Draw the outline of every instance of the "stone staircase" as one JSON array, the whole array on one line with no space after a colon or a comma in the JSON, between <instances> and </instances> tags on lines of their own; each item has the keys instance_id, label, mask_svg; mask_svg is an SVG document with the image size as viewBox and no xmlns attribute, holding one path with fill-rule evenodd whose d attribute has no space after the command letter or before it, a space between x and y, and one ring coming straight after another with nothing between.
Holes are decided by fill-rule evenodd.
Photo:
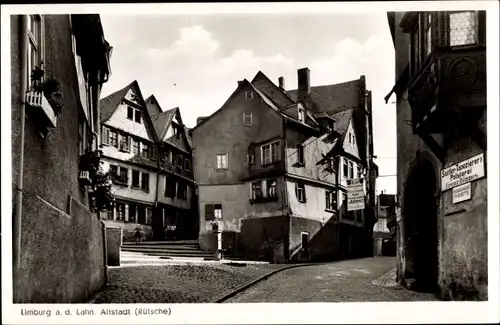
<instances>
[{"instance_id":1,"label":"stone staircase","mask_svg":"<svg viewBox=\"0 0 500 325\"><path fill-rule=\"evenodd\" d=\"M161 260L174 260L178 259L199 260L212 259L214 255L210 252L203 251L199 248L197 240L191 240L189 241L179 241L144 242L137 244L134 242L123 242L121 249L121 260L122 264L129 264L141 261L146 261L151 262Z\"/></svg>"}]
</instances>

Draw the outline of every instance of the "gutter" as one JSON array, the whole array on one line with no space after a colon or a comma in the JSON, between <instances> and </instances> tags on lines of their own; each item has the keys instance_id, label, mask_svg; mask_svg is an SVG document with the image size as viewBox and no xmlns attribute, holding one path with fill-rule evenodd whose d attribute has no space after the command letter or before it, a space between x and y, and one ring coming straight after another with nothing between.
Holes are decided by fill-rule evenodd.
<instances>
[{"instance_id":1,"label":"gutter","mask_svg":"<svg viewBox=\"0 0 500 325\"><path fill-rule=\"evenodd\" d=\"M15 242L13 246L14 256L14 275L16 275L17 271L20 267L21 243L22 219L23 186L24 166L24 153L25 131L25 113L25 99L24 97L27 90L27 86L28 82L27 77L27 62L24 58L27 50L27 20L25 15L20 16L21 32L21 38L20 42L21 46L20 53L22 59L20 61L21 69L21 79L20 100L21 104L20 121L20 140L19 157L18 172L16 184L16 203L14 219L14 240ZM14 299L16 302L16 290L14 290Z\"/></svg>"}]
</instances>

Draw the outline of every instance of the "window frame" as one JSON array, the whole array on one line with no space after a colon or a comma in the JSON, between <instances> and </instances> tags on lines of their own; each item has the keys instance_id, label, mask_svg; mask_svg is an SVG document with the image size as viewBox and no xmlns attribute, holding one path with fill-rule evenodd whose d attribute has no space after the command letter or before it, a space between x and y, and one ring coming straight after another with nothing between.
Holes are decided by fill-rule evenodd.
<instances>
[{"instance_id":1,"label":"window frame","mask_svg":"<svg viewBox=\"0 0 500 325\"><path fill-rule=\"evenodd\" d=\"M135 109L135 113L134 120L136 123L142 124L142 111L138 109Z\"/></svg>"},{"instance_id":2,"label":"window frame","mask_svg":"<svg viewBox=\"0 0 500 325\"><path fill-rule=\"evenodd\" d=\"M304 145L302 144L298 144L296 145L297 151L297 164L301 166L305 166L304 151Z\"/></svg>"},{"instance_id":3,"label":"window frame","mask_svg":"<svg viewBox=\"0 0 500 325\"><path fill-rule=\"evenodd\" d=\"M263 166L275 163L281 161L281 140L277 140L261 145L261 165ZM264 153L267 147L269 148L269 161L267 162L266 163ZM273 148L277 149L273 152ZM274 144L277 147L273 147Z\"/></svg>"},{"instance_id":4,"label":"window frame","mask_svg":"<svg viewBox=\"0 0 500 325\"><path fill-rule=\"evenodd\" d=\"M266 197L270 199L276 199L277 197L277 179L269 179L264 181L266 184ZM271 189L274 188L274 193L275 194L271 193ZM274 186L270 186L274 184Z\"/></svg>"},{"instance_id":5,"label":"window frame","mask_svg":"<svg viewBox=\"0 0 500 325\"><path fill-rule=\"evenodd\" d=\"M228 153L223 153L225 154L217 154L216 157L216 170L227 170L228 168ZM219 163L219 157L221 157L220 162L220 166ZM222 157L225 157L225 159L222 159ZM225 164L222 163L225 162Z\"/></svg>"},{"instance_id":6,"label":"window frame","mask_svg":"<svg viewBox=\"0 0 500 325\"><path fill-rule=\"evenodd\" d=\"M348 171L349 173L348 165L348 161L349 163L348 159L344 158L343 159L343 167L342 174L343 178L348 179Z\"/></svg>"},{"instance_id":7,"label":"window frame","mask_svg":"<svg viewBox=\"0 0 500 325\"><path fill-rule=\"evenodd\" d=\"M447 18L446 16L447 24L447 30L448 46L453 49L462 48L468 48L466 47L476 46L480 44L479 33L480 33L479 13L478 11L470 10L464 10L462 11L451 11L447 12ZM474 13L474 42L472 43L452 45L451 42L452 37L451 32L452 34L451 21L452 15L456 14L460 14L463 13Z\"/></svg>"},{"instance_id":8,"label":"window frame","mask_svg":"<svg viewBox=\"0 0 500 325\"><path fill-rule=\"evenodd\" d=\"M337 204L337 191L333 189L326 189L325 192L325 210L330 211L335 211L338 209Z\"/></svg>"},{"instance_id":9,"label":"window frame","mask_svg":"<svg viewBox=\"0 0 500 325\"><path fill-rule=\"evenodd\" d=\"M254 114L250 113L243 112L242 115L243 121L243 125L246 126L252 126L253 122L253 115ZM249 123L248 121L249 118Z\"/></svg>"},{"instance_id":10,"label":"window frame","mask_svg":"<svg viewBox=\"0 0 500 325\"><path fill-rule=\"evenodd\" d=\"M130 136L127 134L121 133L123 134L119 134L119 151L126 152L130 152Z\"/></svg>"},{"instance_id":11,"label":"window frame","mask_svg":"<svg viewBox=\"0 0 500 325\"><path fill-rule=\"evenodd\" d=\"M354 163L351 161L347 162L349 163L349 175L348 179L354 179Z\"/></svg>"},{"instance_id":12,"label":"window frame","mask_svg":"<svg viewBox=\"0 0 500 325\"><path fill-rule=\"evenodd\" d=\"M31 73L35 67L43 68L45 57L45 39L44 16L39 14L28 14L27 17L27 29L26 31L28 40L27 41L27 46L26 57L24 58L27 62L27 81L28 89L31 89L32 87ZM32 22L37 22L36 29L37 35L33 34ZM33 48L33 53L36 53L35 60L31 51ZM42 80L44 79L42 76Z\"/></svg>"},{"instance_id":13,"label":"window frame","mask_svg":"<svg viewBox=\"0 0 500 325\"><path fill-rule=\"evenodd\" d=\"M252 91L245 91L245 100L252 100L254 97L254 92Z\"/></svg>"},{"instance_id":14,"label":"window frame","mask_svg":"<svg viewBox=\"0 0 500 325\"><path fill-rule=\"evenodd\" d=\"M295 192L298 202L303 203L304 203L307 201L306 194L306 188L305 183L301 182L296 182L296 185ZM300 193L302 193L302 199Z\"/></svg>"},{"instance_id":15,"label":"window frame","mask_svg":"<svg viewBox=\"0 0 500 325\"><path fill-rule=\"evenodd\" d=\"M118 139L118 132L115 130L110 130L109 136L110 135L109 141L109 145L118 149L119 148Z\"/></svg>"},{"instance_id":16,"label":"window frame","mask_svg":"<svg viewBox=\"0 0 500 325\"><path fill-rule=\"evenodd\" d=\"M150 180L149 173L142 172L141 175L140 185L142 190L146 192L149 192L150 186L149 187Z\"/></svg>"},{"instance_id":17,"label":"window frame","mask_svg":"<svg viewBox=\"0 0 500 325\"><path fill-rule=\"evenodd\" d=\"M298 107L298 120L301 122L305 122L305 110L302 108Z\"/></svg>"},{"instance_id":18,"label":"window frame","mask_svg":"<svg viewBox=\"0 0 500 325\"><path fill-rule=\"evenodd\" d=\"M137 170L132 169L132 178L131 187L137 188L141 188L141 178L140 176L141 172ZM133 176L137 176L137 182L135 182L135 177Z\"/></svg>"},{"instance_id":19,"label":"window frame","mask_svg":"<svg viewBox=\"0 0 500 325\"><path fill-rule=\"evenodd\" d=\"M127 105L127 119L132 120L130 121L134 121L135 110L136 109L129 105Z\"/></svg>"},{"instance_id":20,"label":"window frame","mask_svg":"<svg viewBox=\"0 0 500 325\"><path fill-rule=\"evenodd\" d=\"M252 200L260 200L264 198L262 187L262 181L259 180L251 183L251 196Z\"/></svg>"},{"instance_id":21,"label":"window frame","mask_svg":"<svg viewBox=\"0 0 500 325\"><path fill-rule=\"evenodd\" d=\"M167 175L165 178L165 191L164 196L170 198L175 198L177 191L177 180Z\"/></svg>"}]
</instances>

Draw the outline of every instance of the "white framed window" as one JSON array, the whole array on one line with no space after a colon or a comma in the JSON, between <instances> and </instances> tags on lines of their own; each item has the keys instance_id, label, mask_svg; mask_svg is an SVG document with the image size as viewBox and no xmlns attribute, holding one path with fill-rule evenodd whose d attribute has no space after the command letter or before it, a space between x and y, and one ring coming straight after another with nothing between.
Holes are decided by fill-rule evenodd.
<instances>
[{"instance_id":1,"label":"white framed window","mask_svg":"<svg viewBox=\"0 0 500 325\"><path fill-rule=\"evenodd\" d=\"M297 162L299 165L303 165L305 164L304 155L304 146L301 144L297 144Z\"/></svg>"},{"instance_id":2,"label":"white framed window","mask_svg":"<svg viewBox=\"0 0 500 325\"><path fill-rule=\"evenodd\" d=\"M343 159L343 178L348 178L348 160L344 158Z\"/></svg>"},{"instance_id":3,"label":"white framed window","mask_svg":"<svg viewBox=\"0 0 500 325\"><path fill-rule=\"evenodd\" d=\"M143 141L141 148L142 146L142 155L144 158L148 158L150 154L149 151L150 151L149 148L149 144L144 142Z\"/></svg>"},{"instance_id":4,"label":"white framed window","mask_svg":"<svg viewBox=\"0 0 500 325\"><path fill-rule=\"evenodd\" d=\"M120 140L119 149L120 151L129 152L129 137L130 136L124 134L120 135Z\"/></svg>"},{"instance_id":5,"label":"white framed window","mask_svg":"<svg viewBox=\"0 0 500 325\"><path fill-rule=\"evenodd\" d=\"M140 151L140 141L137 140L132 138L132 150L134 155L139 155Z\"/></svg>"},{"instance_id":6,"label":"white framed window","mask_svg":"<svg viewBox=\"0 0 500 325\"><path fill-rule=\"evenodd\" d=\"M138 109L130 106L127 106L127 119L134 121L138 123L141 123L141 110Z\"/></svg>"},{"instance_id":7,"label":"white framed window","mask_svg":"<svg viewBox=\"0 0 500 325\"><path fill-rule=\"evenodd\" d=\"M349 179L353 179L354 177L354 169L353 162L351 161L349 161L349 173L348 177Z\"/></svg>"},{"instance_id":8,"label":"white framed window","mask_svg":"<svg viewBox=\"0 0 500 325\"><path fill-rule=\"evenodd\" d=\"M252 124L252 113L242 113L243 117L243 125L247 126L251 126Z\"/></svg>"},{"instance_id":9,"label":"white framed window","mask_svg":"<svg viewBox=\"0 0 500 325\"><path fill-rule=\"evenodd\" d=\"M251 183L251 196L252 200L267 199L277 199L277 179L269 179L267 180L262 180L256 181Z\"/></svg>"},{"instance_id":10,"label":"white framed window","mask_svg":"<svg viewBox=\"0 0 500 325\"><path fill-rule=\"evenodd\" d=\"M300 108L298 108L298 120L302 122L306 121L305 120L305 113L304 109Z\"/></svg>"},{"instance_id":11,"label":"white framed window","mask_svg":"<svg viewBox=\"0 0 500 325\"><path fill-rule=\"evenodd\" d=\"M280 160L280 141L276 141L271 143L261 146L261 164L264 165L272 163Z\"/></svg>"},{"instance_id":12,"label":"white framed window","mask_svg":"<svg viewBox=\"0 0 500 325\"><path fill-rule=\"evenodd\" d=\"M245 94L245 99L249 100L253 99L254 95L253 91L246 91Z\"/></svg>"},{"instance_id":13,"label":"white framed window","mask_svg":"<svg viewBox=\"0 0 500 325\"><path fill-rule=\"evenodd\" d=\"M449 32L450 46L459 46L477 44L478 42L478 27L477 12L473 11L463 11L461 12L453 12L449 14Z\"/></svg>"},{"instance_id":14,"label":"white framed window","mask_svg":"<svg viewBox=\"0 0 500 325\"><path fill-rule=\"evenodd\" d=\"M253 200L257 200L263 198L262 182L260 181L256 181L251 184L252 188L252 198Z\"/></svg>"},{"instance_id":15,"label":"white framed window","mask_svg":"<svg viewBox=\"0 0 500 325\"><path fill-rule=\"evenodd\" d=\"M306 195L305 188L305 184L297 181L295 190L296 192L296 196L298 200L298 201L303 203L306 202Z\"/></svg>"},{"instance_id":16,"label":"white framed window","mask_svg":"<svg viewBox=\"0 0 500 325\"><path fill-rule=\"evenodd\" d=\"M31 85L31 74L35 67L42 69L42 66L44 58L44 45L45 41L44 36L44 20L43 16L39 15L27 15L28 23L27 33L28 37L27 62L27 76L28 84Z\"/></svg>"},{"instance_id":17,"label":"white framed window","mask_svg":"<svg viewBox=\"0 0 500 325\"><path fill-rule=\"evenodd\" d=\"M336 210L337 208L337 192L334 190L325 190L325 202L326 210Z\"/></svg>"},{"instance_id":18,"label":"white framed window","mask_svg":"<svg viewBox=\"0 0 500 325\"><path fill-rule=\"evenodd\" d=\"M134 108L130 107L132 106L127 106L127 119L132 120L133 120L134 116Z\"/></svg>"},{"instance_id":19,"label":"white framed window","mask_svg":"<svg viewBox=\"0 0 500 325\"><path fill-rule=\"evenodd\" d=\"M118 148L118 135L116 131L110 131L109 144L114 147L117 148Z\"/></svg>"},{"instance_id":20,"label":"white framed window","mask_svg":"<svg viewBox=\"0 0 500 325\"><path fill-rule=\"evenodd\" d=\"M216 169L228 169L228 155L227 153L225 154L217 154L216 167Z\"/></svg>"},{"instance_id":21,"label":"white framed window","mask_svg":"<svg viewBox=\"0 0 500 325\"><path fill-rule=\"evenodd\" d=\"M276 188L277 186L277 181L276 179L272 179L270 180L266 180L266 196L269 198L276 198L277 196Z\"/></svg>"},{"instance_id":22,"label":"white framed window","mask_svg":"<svg viewBox=\"0 0 500 325\"><path fill-rule=\"evenodd\" d=\"M254 164L255 162L255 155L251 154L247 154L246 159L246 163L249 164Z\"/></svg>"}]
</instances>

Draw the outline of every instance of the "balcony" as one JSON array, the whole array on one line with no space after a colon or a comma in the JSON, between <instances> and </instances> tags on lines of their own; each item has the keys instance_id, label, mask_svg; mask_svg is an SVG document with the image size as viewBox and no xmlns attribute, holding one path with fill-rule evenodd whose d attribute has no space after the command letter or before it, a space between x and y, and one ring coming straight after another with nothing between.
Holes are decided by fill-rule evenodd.
<instances>
[{"instance_id":1,"label":"balcony","mask_svg":"<svg viewBox=\"0 0 500 325\"><path fill-rule=\"evenodd\" d=\"M486 51L484 45L459 48L442 48L435 51L428 57L422 66L410 80L408 88L408 98L412 111L412 124L414 133L420 133L425 130L425 133L447 133L446 127L460 115L462 122L474 123L476 118L482 114L482 110L486 105Z\"/></svg>"},{"instance_id":2,"label":"balcony","mask_svg":"<svg viewBox=\"0 0 500 325\"><path fill-rule=\"evenodd\" d=\"M186 170L183 168L177 165L173 165L169 162L165 160L161 159L160 159L158 163L159 168L163 169L177 175L193 180L193 174L192 167L190 170Z\"/></svg>"},{"instance_id":3,"label":"balcony","mask_svg":"<svg viewBox=\"0 0 500 325\"><path fill-rule=\"evenodd\" d=\"M43 93L42 92L28 91L25 96L25 101L28 107L28 112L32 117L34 123L40 124L44 128L55 128L57 124L57 117L54 110Z\"/></svg>"}]
</instances>

